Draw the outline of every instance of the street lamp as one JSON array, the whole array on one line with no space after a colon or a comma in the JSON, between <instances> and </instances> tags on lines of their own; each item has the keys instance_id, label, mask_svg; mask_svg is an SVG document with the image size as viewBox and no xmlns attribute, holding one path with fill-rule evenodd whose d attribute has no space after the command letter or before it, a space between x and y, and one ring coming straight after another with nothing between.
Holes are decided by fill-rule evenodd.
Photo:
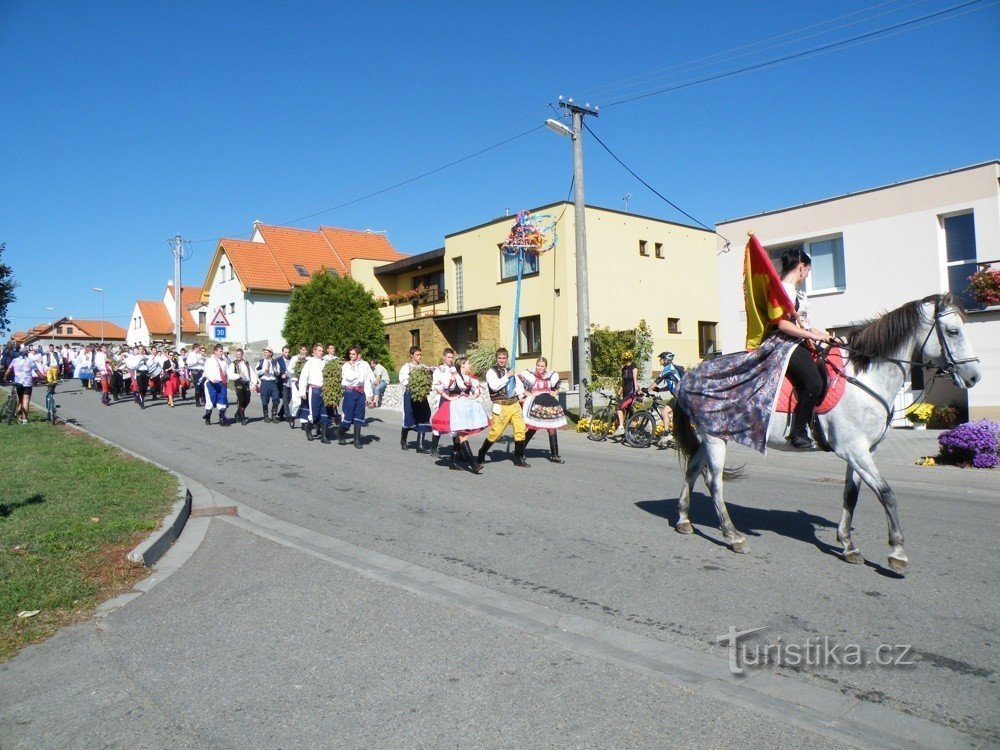
<instances>
[{"instance_id":1,"label":"street lamp","mask_svg":"<svg viewBox=\"0 0 1000 750\"><path fill-rule=\"evenodd\" d=\"M104 320L105 316L105 297L103 288L95 287L91 289L101 295L101 343L103 344L105 340L105 332L104 328L105 324Z\"/></svg>"},{"instance_id":2,"label":"street lamp","mask_svg":"<svg viewBox=\"0 0 1000 750\"><path fill-rule=\"evenodd\" d=\"M573 123L572 128L555 119L548 119L545 124L551 130L559 135L571 137L573 145L575 234L576 262L578 342L577 361L579 408L580 417L584 416L586 388L583 383L590 380L589 303L589 289L587 265L582 137L584 115L598 116L599 112L595 106L575 104L572 99L564 102L560 96L559 106L572 113Z\"/></svg>"}]
</instances>

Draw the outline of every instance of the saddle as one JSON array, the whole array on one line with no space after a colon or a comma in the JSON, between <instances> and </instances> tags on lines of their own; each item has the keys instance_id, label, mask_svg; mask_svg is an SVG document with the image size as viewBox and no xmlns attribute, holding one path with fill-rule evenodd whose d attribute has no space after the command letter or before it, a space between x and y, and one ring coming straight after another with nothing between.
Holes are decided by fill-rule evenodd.
<instances>
[{"instance_id":1,"label":"saddle","mask_svg":"<svg viewBox=\"0 0 1000 750\"><path fill-rule=\"evenodd\" d=\"M844 356L842 347L831 347L820 355L813 351L813 361L822 361L824 366L820 369L824 380L820 401L815 410L814 414L825 414L835 407L839 402L845 390L847 383L844 370ZM777 401L775 412L789 414L794 411L797 401L791 381L785 376Z\"/></svg>"}]
</instances>

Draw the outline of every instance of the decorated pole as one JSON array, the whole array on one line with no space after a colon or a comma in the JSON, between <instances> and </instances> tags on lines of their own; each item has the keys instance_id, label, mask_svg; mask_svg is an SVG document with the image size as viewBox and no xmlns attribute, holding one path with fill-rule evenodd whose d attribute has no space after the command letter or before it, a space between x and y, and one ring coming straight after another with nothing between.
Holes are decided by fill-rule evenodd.
<instances>
[{"instance_id":1,"label":"decorated pole","mask_svg":"<svg viewBox=\"0 0 1000 750\"><path fill-rule=\"evenodd\" d=\"M532 214L526 210L517 213L516 221L503 245L503 252L516 260L516 282L512 329L512 342L510 350L510 358L511 366L516 368L515 362L518 352L519 334L520 303L525 253L537 256L554 248L556 244L554 217L546 214ZM547 238L550 233L552 238Z\"/></svg>"}]
</instances>

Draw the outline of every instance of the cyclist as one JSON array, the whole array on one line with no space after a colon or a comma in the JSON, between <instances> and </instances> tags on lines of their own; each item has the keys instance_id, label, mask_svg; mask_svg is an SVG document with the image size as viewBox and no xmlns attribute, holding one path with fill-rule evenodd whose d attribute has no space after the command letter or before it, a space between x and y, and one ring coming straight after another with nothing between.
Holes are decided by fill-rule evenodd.
<instances>
[{"instance_id":1,"label":"cyclist","mask_svg":"<svg viewBox=\"0 0 1000 750\"><path fill-rule=\"evenodd\" d=\"M648 391L662 392L666 391L672 396L665 401L661 411L664 427L663 439L669 439L670 414L672 410L673 396L684 372L684 367L674 364L674 354L668 351L660 352L659 358L662 370Z\"/></svg>"},{"instance_id":2,"label":"cyclist","mask_svg":"<svg viewBox=\"0 0 1000 750\"><path fill-rule=\"evenodd\" d=\"M5 372L5 378L13 372L16 392L19 400L17 409L20 424L27 424L30 399L35 377L46 378L46 372L38 362L26 350L23 355L12 361L8 366Z\"/></svg>"},{"instance_id":3,"label":"cyclist","mask_svg":"<svg viewBox=\"0 0 1000 750\"><path fill-rule=\"evenodd\" d=\"M622 353L622 360L623 364L621 372L622 382L622 400L617 412L618 427L612 438L624 436L624 429L626 414L629 413L639 391L638 380L638 369L634 363L632 351L627 350Z\"/></svg>"}]
</instances>

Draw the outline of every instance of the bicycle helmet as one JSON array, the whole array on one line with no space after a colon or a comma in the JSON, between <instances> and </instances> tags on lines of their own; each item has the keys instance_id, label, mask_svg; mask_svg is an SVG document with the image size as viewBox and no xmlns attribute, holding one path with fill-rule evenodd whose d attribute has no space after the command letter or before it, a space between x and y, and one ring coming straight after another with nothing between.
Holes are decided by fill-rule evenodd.
<instances>
[{"instance_id":1,"label":"bicycle helmet","mask_svg":"<svg viewBox=\"0 0 1000 750\"><path fill-rule=\"evenodd\" d=\"M659 354L659 358L667 361L668 363L673 361L674 357L674 353L668 351L664 351Z\"/></svg>"},{"instance_id":2,"label":"bicycle helmet","mask_svg":"<svg viewBox=\"0 0 1000 750\"><path fill-rule=\"evenodd\" d=\"M623 362L628 362L633 360L633 352L630 350L625 350L621 356Z\"/></svg>"}]
</instances>

